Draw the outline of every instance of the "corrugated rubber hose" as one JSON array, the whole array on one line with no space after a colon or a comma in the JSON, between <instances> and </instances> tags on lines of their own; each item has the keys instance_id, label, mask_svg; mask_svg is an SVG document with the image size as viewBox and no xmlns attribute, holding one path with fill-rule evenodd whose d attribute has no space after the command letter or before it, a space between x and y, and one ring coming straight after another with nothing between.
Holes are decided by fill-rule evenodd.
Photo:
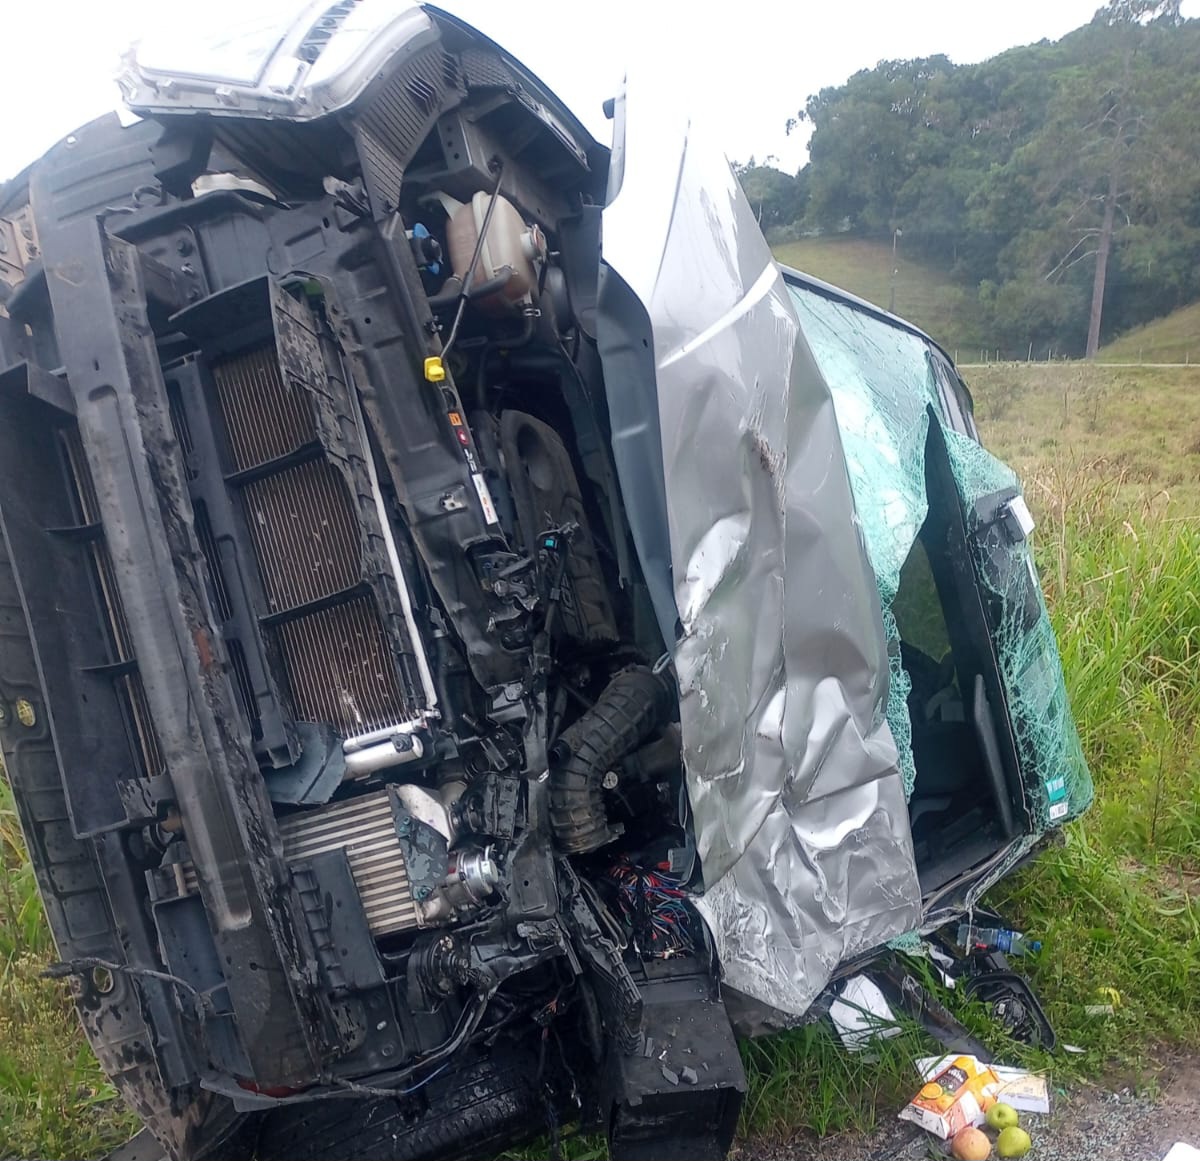
<instances>
[{"instance_id":1,"label":"corrugated rubber hose","mask_svg":"<svg viewBox=\"0 0 1200 1161\"><path fill-rule=\"evenodd\" d=\"M632 667L616 674L591 708L561 735L552 748L550 776L550 816L558 847L570 854L582 854L598 849L621 833L609 826L604 804L602 782L605 774L624 756L636 748L665 720L670 702L667 681L645 667Z\"/></svg>"}]
</instances>

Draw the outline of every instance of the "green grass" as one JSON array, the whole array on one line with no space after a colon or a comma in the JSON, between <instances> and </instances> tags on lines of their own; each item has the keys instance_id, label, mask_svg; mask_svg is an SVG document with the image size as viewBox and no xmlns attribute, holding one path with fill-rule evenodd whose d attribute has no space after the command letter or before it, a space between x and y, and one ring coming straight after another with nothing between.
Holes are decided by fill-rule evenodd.
<instances>
[{"instance_id":1,"label":"green grass","mask_svg":"<svg viewBox=\"0 0 1200 1161\"><path fill-rule=\"evenodd\" d=\"M987 343L982 337L974 289L956 283L943 271L905 256L902 239L897 254L895 312L920 327L953 353L960 348L964 360ZM890 305L892 254L890 241L837 235L808 238L774 247L775 257L782 263L847 290L885 309Z\"/></svg>"},{"instance_id":2,"label":"green grass","mask_svg":"<svg viewBox=\"0 0 1200 1161\"><path fill-rule=\"evenodd\" d=\"M1004 1058L1048 1069L1059 1082L1118 1069L1137 1076L1161 1058L1161 1045L1200 1048L1200 754L1195 723L1200 721L1200 370L1044 365L981 367L970 374L984 441L1021 471L1038 526L1033 539L1058 633L1074 709L1097 785L1093 811L1065 830L1065 842L998 889L991 900L1046 947L1023 965L1031 974L1062 1039L1085 1050L1083 1055L1046 1057L1005 1042L977 1009L958 1007L959 1015ZM37 979L37 970L52 955L8 800L0 799L0 1156L95 1156L131 1126L84 1049L62 986ZM916 1086L910 1060L929 1048L920 1031L910 1027L871 1060L843 1053L829 1032L814 1026L744 1046L750 1086L742 1129L765 1138L846 1131L891 1118ZM1123 1004L1110 1019L1091 1019L1084 1010L1102 986L1119 989ZM597 1141L572 1137L565 1151L573 1158L603 1157Z\"/></svg>"},{"instance_id":3,"label":"green grass","mask_svg":"<svg viewBox=\"0 0 1200 1161\"><path fill-rule=\"evenodd\" d=\"M0 1157L83 1158L101 1156L129 1137L138 1125L103 1074L82 1037L66 983L43 980L39 975L54 953L31 868L26 860L9 787L0 769Z\"/></svg>"},{"instance_id":4,"label":"green grass","mask_svg":"<svg viewBox=\"0 0 1200 1161\"><path fill-rule=\"evenodd\" d=\"M1200 763L1195 736L1200 714L1200 369L1136 369L1067 366L985 368L973 376L984 439L1022 470L1030 503L1042 526L1033 536L1058 635L1073 706L1098 789L1096 803L1085 819L1067 829L1066 843L1005 886L998 896L1023 926L1046 940L1047 952L1034 963L1034 974L1063 1037L1089 1049L1094 1066L1115 1059L1133 1064L1157 1039L1200 1048ZM1090 1020L1082 1010L1100 987L1117 987L1124 1003L1111 1021Z\"/></svg>"},{"instance_id":5,"label":"green grass","mask_svg":"<svg viewBox=\"0 0 1200 1161\"><path fill-rule=\"evenodd\" d=\"M1200 362L1200 302L1196 302L1122 335L1102 348L1099 353L1099 360L1113 362L1145 362L1149 363Z\"/></svg>"}]
</instances>

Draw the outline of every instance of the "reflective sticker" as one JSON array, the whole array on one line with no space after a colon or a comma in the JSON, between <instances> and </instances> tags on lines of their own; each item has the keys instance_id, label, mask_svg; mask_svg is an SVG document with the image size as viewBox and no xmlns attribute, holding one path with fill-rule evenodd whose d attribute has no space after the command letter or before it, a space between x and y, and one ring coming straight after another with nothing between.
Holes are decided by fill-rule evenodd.
<instances>
[{"instance_id":1,"label":"reflective sticker","mask_svg":"<svg viewBox=\"0 0 1200 1161\"><path fill-rule=\"evenodd\" d=\"M477 492L485 518L488 524L499 524L498 517L488 488L482 474L476 473L471 477Z\"/></svg>"},{"instance_id":2,"label":"reflective sticker","mask_svg":"<svg viewBox=\"0 0 1200 1161\"><path fill-rule=\"evenodd\" d=\"M1023 496L1019 495L1009 501L1008 508L1016 521L1023 538L1028 538L1034 529L1035 522Z\"/></svg>"}]
</instances>

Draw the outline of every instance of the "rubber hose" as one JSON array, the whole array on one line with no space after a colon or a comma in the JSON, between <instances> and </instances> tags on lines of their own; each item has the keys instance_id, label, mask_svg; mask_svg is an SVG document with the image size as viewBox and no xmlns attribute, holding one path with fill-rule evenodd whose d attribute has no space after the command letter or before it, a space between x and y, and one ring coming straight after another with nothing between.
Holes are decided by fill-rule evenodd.
<instances>
[{"instance_id":1,"label":"rubber hose","mask_svg":"<svg viewBox=\"0 0 1200 1161\"><path fill-rule=\"evenodd\" d=\"M571 855L592 852L621 834L609 826L604 804L602 783L605 773L649 736L666 716L670 701L667 682L645 667L632 667L615 675L593 706L559 737L552 748L550 778L550 820L558 846Z\"/></svg>"}]
</instances>

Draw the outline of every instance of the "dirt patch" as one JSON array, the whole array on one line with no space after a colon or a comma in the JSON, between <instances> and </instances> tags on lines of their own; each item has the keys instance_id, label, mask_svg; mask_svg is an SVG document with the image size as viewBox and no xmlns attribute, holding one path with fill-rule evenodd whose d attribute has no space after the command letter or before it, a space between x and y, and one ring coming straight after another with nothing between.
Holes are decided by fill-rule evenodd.
<instances>
[{"instance_id":1,"label":"dirt patch","mask_svg":"<svg viewBox=\"0 0 1200 1161\"><path fill-rule=\"evenodd\" d=\"M1081 1086L1066 1094L1054 1094L1051 1115L1022 1117L1035 1142L1029 1161L1096 1161L1100 1158L1119 1158L1123 1161L1161 1161L1173 1143L1181 1141L1200 1146L1200 1057L1193 1056L1171 1062L1159 1077L1156 1094L1139 1095L1130 1087ZM746 1142L735 1155L744 1161L752 1157L768 1161L919 1161L930 1156L928 1136L914 1126L897 1121L883 1124L870 1134L854 1134L820 1140L807 1135L766 1147L761 1142Z\"/></svg>"}]
</instances>

